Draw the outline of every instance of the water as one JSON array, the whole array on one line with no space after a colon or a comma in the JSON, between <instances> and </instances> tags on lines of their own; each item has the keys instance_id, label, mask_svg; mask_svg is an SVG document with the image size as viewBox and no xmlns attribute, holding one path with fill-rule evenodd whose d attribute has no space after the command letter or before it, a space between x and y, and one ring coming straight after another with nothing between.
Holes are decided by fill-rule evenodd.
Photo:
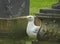
<instances>
[{"instance_id":1,"label":"water","mask_svg":"<svg viewBox=\"0 0 60 44\"><path fill-rule=\"evenodd\" d=\"M14 39L4 38L0 38L0 44L32 44L32 41L30 40L24 40L26 39L22 40L18 39ZM60 44L60 42L54 41L40 41L36 44Z\"/></svg>"},{"instance_id":2,"label":"water","mask_svg":"<svg viewBox=\"0 0 60 44\"><path fill-rule=\"evenodd\" d=\"M53 42L49 41L42 41L37 44L60 44L59 42L55 42L51 41Z\"/></svg>"}]
</instances>

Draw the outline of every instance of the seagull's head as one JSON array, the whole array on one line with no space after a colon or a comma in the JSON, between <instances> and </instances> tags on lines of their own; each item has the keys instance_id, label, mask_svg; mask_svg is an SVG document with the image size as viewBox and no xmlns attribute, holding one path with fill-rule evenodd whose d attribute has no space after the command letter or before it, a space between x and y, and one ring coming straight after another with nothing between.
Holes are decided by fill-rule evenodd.
<instances>
[{"instance_id":1,"label":"seagull's head","mask_svg":"<svg viewBox=\"0 0 60 44\"><path fill-rule=\"evenodd\" d=\"M34 21L34 16L27 16L29 22L30 21Z\"/></svg>"}]
</instances>

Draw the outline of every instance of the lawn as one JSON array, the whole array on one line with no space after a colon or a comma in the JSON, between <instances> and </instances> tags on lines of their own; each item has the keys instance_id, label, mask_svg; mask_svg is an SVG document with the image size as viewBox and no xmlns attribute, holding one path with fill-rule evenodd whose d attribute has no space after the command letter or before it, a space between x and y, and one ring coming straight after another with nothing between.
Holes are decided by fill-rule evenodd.
<instances>
[{"instance_id":1,"label":"lawn","mask_svg":"<svg viewBox=\"0 0 60 44\"><path fill-rule=\"evenodd\" d=\"M57 2L59 1L57 0L30 0L30 15L34 15L35 12L39 12L39 9L42 8L51 8L52 4L56 3Z\"/></svg>"}]
</instances>

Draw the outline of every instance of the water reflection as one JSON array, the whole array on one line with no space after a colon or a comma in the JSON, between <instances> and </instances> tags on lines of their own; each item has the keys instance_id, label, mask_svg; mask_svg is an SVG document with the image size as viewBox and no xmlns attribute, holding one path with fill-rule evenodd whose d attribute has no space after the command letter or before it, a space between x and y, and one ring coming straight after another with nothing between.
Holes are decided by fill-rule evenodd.
<instances>
[{"instance_id":1,"label":"water reflection","mask_svg":"<svg viewBox=\"0 0 60 44\"><path fill-rule=\"evenodd\" d=\"M24 40L19 39L15 39L5 38L0 38L0 44L32 44L32 41L30 40L22 39ZM37 44L60 44L60 42L58 41L41 41L37 42Z\"/></svg>"}]
</instances>

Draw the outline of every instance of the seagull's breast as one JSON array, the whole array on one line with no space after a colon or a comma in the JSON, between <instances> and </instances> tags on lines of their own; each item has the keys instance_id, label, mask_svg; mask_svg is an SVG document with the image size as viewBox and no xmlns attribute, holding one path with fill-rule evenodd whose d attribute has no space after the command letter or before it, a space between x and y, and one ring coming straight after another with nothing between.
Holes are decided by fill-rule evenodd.
<instances>
[{"instance_id":1,"label":"seagull's breast","mask_svg":"<svg viewBox=\"0 0 60 44\"><path fill-rule=\"evenodd\" d=\"M27 31L28 36L33 36L33 32L35 27L33 23L32 22L28 22Z\"/></svg>"}]
</instances>

